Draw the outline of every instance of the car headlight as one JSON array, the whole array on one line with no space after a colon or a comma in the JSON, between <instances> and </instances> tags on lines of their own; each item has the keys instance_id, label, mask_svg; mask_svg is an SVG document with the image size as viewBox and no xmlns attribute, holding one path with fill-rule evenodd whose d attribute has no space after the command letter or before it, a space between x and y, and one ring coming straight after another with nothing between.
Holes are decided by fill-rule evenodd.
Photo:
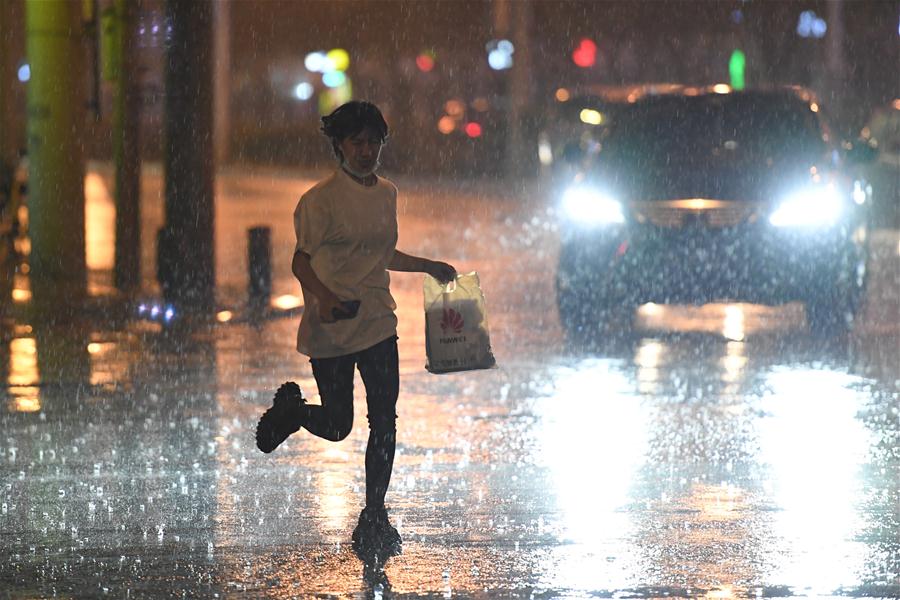
<instances>
[{"instance_id":1,"label":"car headlight","mask_svg":"<svg viewBox=\"0 0 900 600\"><path fill-rule=\"evenodd\" d=\"M794 193L786 198L769 217L770 223L777 227L819 227L832 225L838 221L844 209L844 200L841 193L831 184L811 186Z\"/></svg>"},{"instance_id":2,"label":"car headlight","mask_svg":"<svg viewBox=\"0 0 900 600\"><path fill-rule=\"evenodd\" d=\"M613 198L594 188L586 187L572 187L565 191L562 198L562 207L564 212L571 220L589 225L594 225L624 223L625 221L621 203Z\"/></svg>"}]
</instances>

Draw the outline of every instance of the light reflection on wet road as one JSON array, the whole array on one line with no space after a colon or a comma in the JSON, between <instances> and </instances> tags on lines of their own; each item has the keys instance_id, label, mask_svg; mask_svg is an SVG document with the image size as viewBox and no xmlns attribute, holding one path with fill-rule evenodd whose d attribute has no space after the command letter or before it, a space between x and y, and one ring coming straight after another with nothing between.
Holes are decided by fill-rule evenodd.
<instances>
[{"instance_id":1,"label":"light reflection on wet road","mask_svg":"<svg viewBox=\"0 0 900 600\"><path fill-rule=\"evenodd\" d=\"M459 193L432 182L402 182L400 248L480 272L499 369L441 376L425 373L421 275L393 274L393 288L399 305L402 384L398 457L388 503L404 539L404 553L387 562L383 579L366 573L347 545L362 499L362 454L366 439L364 399L357 398L357 428L338 445L300 434L267 457L251 444L254 424L279 382L294 378L316 402L310 366L292 350L297 322L282 318L261 325L227 324L184 339L164 339L149 329L45 331L37 323L5 329L0 347L0 374L7 383L0 421L0 586L13 597L74 596L381 597L600 597L900 596L900 260L895 232L878 232L868 301L861 324L849 339L824 342L807 335L802 306L641 307L635 334L584 350L567 345L556 318L552 281L556 248L551 215L532 189L502 193L472 184ZM310 181L269 172L250 178L228 173L219 183L218 275L224 303L238 303L245 285L244 230L261 222L273 226L275 294L298 293L288 271L293 204ZM145 187L145 273L152 273L152 234L161 222L158 178L151 172Z\"/></svg>"}]
</instances>

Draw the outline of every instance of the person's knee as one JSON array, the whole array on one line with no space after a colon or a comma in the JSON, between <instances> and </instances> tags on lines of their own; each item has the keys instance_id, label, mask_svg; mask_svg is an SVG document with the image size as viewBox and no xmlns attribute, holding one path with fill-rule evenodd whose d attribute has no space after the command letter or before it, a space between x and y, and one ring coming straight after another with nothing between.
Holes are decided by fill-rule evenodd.
<instances>
[{"instance_id":1,"label":"person's knee","mask_svg":"<svg viewBox=\"0 0 900 600\"><path fill-rule=\"evenodd\" d=\"M343 440L348 437L351 432L352 427L348 426L343 426L334 430L334 436L332 441L338 442Z\"/></svg>"},{"instance_id":2,"label":"person's knee","mask_svg":"<svg viewBox=\"0 0 900 600\"><path fill-rule=\"evenodd\" d=\"M370 429L378 434L385 435L392 435L396 433L396 414L391 413L389 414L369 415L368 418Z\"/></svg>"},{"instance_id":3,"label":"person's knee","mask_svg":"<svg viewBox=\"0 0 900 600\"><path fill-rule=\"evenodd\" d=\"M328 421L328 425L322 436L326 439L333 442L341 441L348 437L352 430L353 421L352 414L347 415L343 414L334 414Z\"/></svg>"},{"instance_id":4,"label":"person's knee","mask_svg":"<svg viewBox=\"0 0 900 600\"><path fill-rule=\"evenodd\" d=\"M333 436L331 441L342 441L350 435L352 428L352 418L350 419L341 419L334 422L332 432Z\"/></svg>"}]
</instances>

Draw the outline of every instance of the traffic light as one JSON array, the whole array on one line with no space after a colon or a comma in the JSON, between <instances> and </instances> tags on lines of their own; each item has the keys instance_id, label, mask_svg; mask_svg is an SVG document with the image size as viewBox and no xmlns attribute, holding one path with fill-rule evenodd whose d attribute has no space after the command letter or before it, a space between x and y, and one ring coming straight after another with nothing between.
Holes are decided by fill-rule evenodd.
<instances>
[{"instance_id":1,"label":"traffic light","mask_svg":"<svg viewBox=\"0 0 900 600\"><path fill-rule=\"evenodd\" d=\"M745 87L745 78L746 58L744 53L739 49L735 49L731 55L729 63L729 71L731 84L731 88L735 90L743 90Z\"/></svg>"},{"instance_id":2,"label":"traffic light","mask_svg":"<svg viewBox=\"0 0 900 600\"><path fill-rule=\"evenodd\" d=\"M436 60L436 56L434 52L430 50L425 50L418 54L415 60L418 69L423 72L429 72L433 70Z\"/></svg>"},{"instance_id":3,"label":"traffic light","mask_svg":"<svg viewBox=\"0 0 900 600\"><path fill-rule=\"evenodd\" d=\"M579 42L577 47L573 51L571 56L574 63L578 66L584 68L592 67L596 62L597 46L595 42L588 38L582 38Z\"/></svg>"}]
</instances>

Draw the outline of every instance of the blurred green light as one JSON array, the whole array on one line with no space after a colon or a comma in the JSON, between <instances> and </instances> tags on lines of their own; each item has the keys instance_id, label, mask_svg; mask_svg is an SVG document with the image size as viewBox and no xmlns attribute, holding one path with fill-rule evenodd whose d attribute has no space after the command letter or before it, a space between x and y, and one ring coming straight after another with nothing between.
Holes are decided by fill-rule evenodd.
<instances>
[{"instance_id":1,"label":"blurred green light","mask_svg":"<svg viewBox=\"0 0 900 600\"><path fill-rule=\"evenodd\" d=\"M745 87L745 76L746 58L744 53L739 49L735 49L730 57L729 66L729 71L732 89L737 90L743 90Z\"/></svg>"},{"instance_id":2,"label":"blurred green light","mask_svg":"<svg viewBox=\"0 0 900 600\"><path fill-rule=\"evenodd\" d=\"M331 71L324 74L322 78L324 85L330 88L336 88L344 84L346 80L346 76L343 72L339 71Z\"/></svg>"}]
</instances>

